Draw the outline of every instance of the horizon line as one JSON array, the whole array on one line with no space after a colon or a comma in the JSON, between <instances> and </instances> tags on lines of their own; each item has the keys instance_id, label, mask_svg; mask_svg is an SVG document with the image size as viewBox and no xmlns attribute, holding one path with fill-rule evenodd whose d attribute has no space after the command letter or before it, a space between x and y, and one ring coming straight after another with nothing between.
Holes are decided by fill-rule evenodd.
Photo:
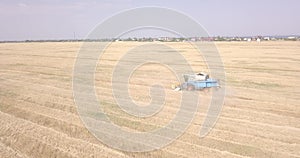
<instances>
[{"instance_id":1,"label":"horizon line","mask_svg":"<svg viewBox=\"0 0 300 158\"><path fill-rule=\"evenodd\" d=\"M58 42L71 41L69 42L76 41L108 41L122 39L124 40L129 39L155 39L164 38L183 39L202 38L215 38L219 37L228 38L256 38L261 37L282 38L294 37L299 38L300 36L300 35L260 35L250 36L252 35L246 36L224 36L218 35L216 36L209 36L203 37L205 36L199 37L201 36L187 37L173 37L169 36L153 37L135 37L117 38L108 38L90 39L86 39L82 38L74 39L68 38L70 39L65 38L59 39L38 39L30 40L32 39L20 40L0 40L0 43L8 43L21 42L19 43L26 42L48 42L46 41L53 42Z\"/></svg>"}]
</instances>

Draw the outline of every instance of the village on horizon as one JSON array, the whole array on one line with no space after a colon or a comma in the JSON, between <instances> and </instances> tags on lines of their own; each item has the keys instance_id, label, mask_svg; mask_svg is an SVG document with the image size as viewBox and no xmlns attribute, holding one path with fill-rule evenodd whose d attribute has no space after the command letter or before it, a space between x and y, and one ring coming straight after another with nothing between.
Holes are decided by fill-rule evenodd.
<instances>
[{"instance_id":1,"label":"village on horizon","mask_svg":"<svg viewBox=\"0 0 300 158\"><path fill-rule=\"evenodd\" d=\"M204 37L190 37L186 38L182 37L141 37L143 38L138 37L118 38L113 38L93 39L59 39L39 40L18 40L4 41L0 41L0 43L4 43L33 42L115 42L122 41L143 42L187 42L208 41L245 41L249 42L254 41L258 42L265 41L300 41L300 35L292 35L290 36L241 36L243 37L237 36L224 36Z\"/></svg>"}]
</instances>

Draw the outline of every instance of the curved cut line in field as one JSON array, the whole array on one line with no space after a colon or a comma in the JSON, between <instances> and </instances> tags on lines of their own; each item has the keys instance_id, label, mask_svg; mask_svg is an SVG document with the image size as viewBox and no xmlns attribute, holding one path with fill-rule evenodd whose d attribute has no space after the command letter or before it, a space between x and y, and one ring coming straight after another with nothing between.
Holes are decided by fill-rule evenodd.
<instances>
[{"instance_id":1,"label":"curved cut line in field","mask_svg":"<svg viewBox=\"0 0 300 158\"><path fill-rule=\"evenodd\" d=\"M242 145L246 145L244 144L239 144ZM30 109L29 111L31 111ZM196 136L195 135L195 137L196 137ZM227 142L228 142L228 141L227 140ZM229 142L230 142L230 141L229 140ZM232 142L231 141L231 143L232 143ZM273 150L273 152L274 152L274 151Z\"/></svg>"}]
</instances>

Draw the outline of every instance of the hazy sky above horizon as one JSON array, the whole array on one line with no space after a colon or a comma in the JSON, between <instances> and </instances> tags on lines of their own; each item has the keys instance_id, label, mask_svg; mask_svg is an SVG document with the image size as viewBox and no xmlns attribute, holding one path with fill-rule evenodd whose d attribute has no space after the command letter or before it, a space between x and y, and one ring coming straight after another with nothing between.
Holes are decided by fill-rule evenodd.
<instances>
[{"instance_id":1,"label":"hazy sky above horizon","mask_svg":"<svg viewBox=\"0 0 300 158\"><path fill-rule=\"evenodd\" d=\"M184 13L194 19L203 26L212 37L217 35L226 36L285 35L300 35L300 14L299 12L300 0L193 0L188 0L184 1L178 0L174 1L168 0L106 0L71 0L67 1L57 0L1 0L0 5L0 18L1 22L0 29L0 40L26 40L49 39L74 39L74 31L76 38L83 38L98 24L109 17L123 10L133 8L147 6L154 6L170 8Z\"/></svg>"}]
</instances>

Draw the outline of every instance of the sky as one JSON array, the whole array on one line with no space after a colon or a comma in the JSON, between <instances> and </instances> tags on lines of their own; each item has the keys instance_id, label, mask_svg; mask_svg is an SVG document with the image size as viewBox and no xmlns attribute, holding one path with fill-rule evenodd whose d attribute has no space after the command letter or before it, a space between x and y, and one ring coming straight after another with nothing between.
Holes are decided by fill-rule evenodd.
<instances>
[{"instance_id":1,"label":"sky","mask_svg":"<svg viewBox=\"0 0 300 158\"><path fill-rule=\"evenodd\" d=\"M73 39L75 34L75 39L84 38L95 27L106 19L119 12L133 8L151 6L164 7L179 11L187 15L195 20L203 26L211 36L255 36L260 35L264 36L275 35L300 35L300 14L299 10L300 0L184 0L96 0L6 0L0 0L0 41L9 40L35 40L58 39ZM152 36L150 32L148 35Z\"/></svg>"}]
</instances>

